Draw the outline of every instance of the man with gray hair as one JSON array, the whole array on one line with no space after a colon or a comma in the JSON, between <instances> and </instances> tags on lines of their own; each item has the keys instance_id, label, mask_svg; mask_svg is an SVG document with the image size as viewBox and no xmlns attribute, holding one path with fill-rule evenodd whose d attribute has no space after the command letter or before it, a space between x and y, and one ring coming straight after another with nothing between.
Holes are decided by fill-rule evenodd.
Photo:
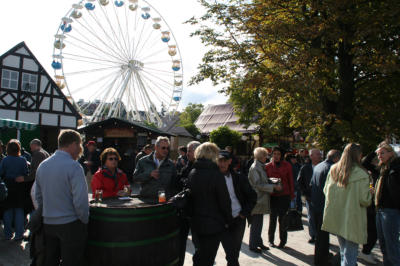
<instances>
[{"instance_id":1,"label":"man with gray hair","mask_svg":"<svg viewBox=\"0 0 400 266\"><path fill-rule=\"evenodd\" d=\"M177 191L176 177L177 175L176 169L174 163L168 158L170 141L167 137L159 136L155 143L155 151L139 160L133 175L133 181L139 183L141 186L140 197L153 201L157 201L159 191L164 189L167 199L174 195Z\"/></svg>"},{"instance_id":2,"label":"man with gray hair","mask_svg":"<svg viewBox=\"0 0 400 266\"><path fill-rule=\"evenodd\" d=\"M341 154L338 150L330 150L327 155L327 159L314 167L312 178L310 183L311 187L311 199L313 215L315 223L316 234L315 251L314 261L315 265L329 265L329 233L321 230L323 219L324 208L325 202L325 196L323 191L328 173L332 165L339 161Z\"/></svg>"},{"instance_id":3,"label":"man with gray hair","mask_svg":"<svg viewBox=\"0 0 400 266\"><path fill-rule=\"evenodd\" d=\"M308 242L311 243L315 243L315 237L316 237L314 217L313 215L311 199L311 191L310 182L313 174L313 170L316 165L321 162L322 158L321 150L314 148L309 151L311 161L303 165L300 170L299 174L297 178L298 184L302 194L306 199L306 203L307 213L309 225L309 232L310 238Z\"/></svg>"},{"instance_id":4,"label":"man with gray hair","mask_svg":"<svg viewBox=\"0 0 400 266\"><path fill-rule=\"evenodd\" d=\"M38 139L33 139L30 143L30 148L32 153L32 157L30 173L29 174L25 179L24 181L27 182L34 181L36 173L36 171L39 166L41 162L49 157L49 153L42 148L42 142Z\"/></svg>"},{"instance_id":5,"label":"man with gray hair","mask_svg":"<svg viewBox=\"0 0 400 266\"><path fill-rule=\"evenodd\" d=\"M195 160L194 153L197 147L201 145L201 143L197 141L192 141L187 144L187 153L188 163L183 167L181 171L178 175L178 179L177 184L179 192L180 191L186 188L189 174L193 168L193 165ZM187 238L189 233L190 227L189 220L186 213L181 213L179 221L180 223L180 229L179 240L180 238L179 258L178 265L182 266L184 265L186 249ZM196 239L192 232L192 240Z\"/></svg>"}]
</instances>

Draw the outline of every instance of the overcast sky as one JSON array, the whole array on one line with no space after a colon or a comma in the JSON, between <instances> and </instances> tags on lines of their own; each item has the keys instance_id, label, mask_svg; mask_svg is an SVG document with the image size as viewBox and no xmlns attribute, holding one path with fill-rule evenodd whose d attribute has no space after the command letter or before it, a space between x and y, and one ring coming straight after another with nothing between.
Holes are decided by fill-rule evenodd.
<instances>
[{"instance_id":1,"label":"overcast sky","mask_svg":"<svg viewBox=\"0 0 400 266\"><path fill-rule=\"evenodd\" d=\"M50 75L53 76L53 70L51 66L54 36L59 26L61 19L70 9L73 4L80 1L66 0L0 0L0 54L4 53L23 40ZM185 84L196 73L196 69L205 51L205 47L200 42L197 38L192 38L188 35L196 29L190 25L182 23L193 16L199 16L203 14L204 10L196 0L147 0L163 17L171 28L176 38L180 48L183 62ZM227 97L217 92L218 88L213 87L209 80L198 85L192 86L184 86L182 99L179 110L183 108L189 103L217 104L226 102Z\"/></svg>"}]
</instances>

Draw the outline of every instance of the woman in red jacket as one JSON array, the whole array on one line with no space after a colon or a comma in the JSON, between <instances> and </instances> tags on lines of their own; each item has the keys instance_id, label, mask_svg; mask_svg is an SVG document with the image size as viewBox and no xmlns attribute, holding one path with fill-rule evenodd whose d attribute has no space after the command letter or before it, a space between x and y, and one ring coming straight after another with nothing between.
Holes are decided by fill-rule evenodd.
<instances>
[{"instance_id":1,"label":"woman in red jacket","mask_svg":"<svg viewBox=\"0 0 400 266\"><path fill-rule=\"evenodd\" d=\"M95 173L91 182L92 192L94 197L96 190L103 190L103 198L119 196L124 196L124 186L129 184L126 175L121 170L117 168L118 162L122 159L116 149L112 148L107 148L101 153L100 158L102 167Z\"/></svg>"},{"instance_id":2,"label":"woman in red jacket","mask_svg":"<svg viewBox=\"0 0 400 266\"><path fill-rule=\"evenodd\" d=\"M282 223L284 216L288 210L291 200L294 199L294 183L293 179L292 166L287 162L282 159L282 153L279 147L275 147L273 150L273 158L271 162L266 165L266 173L269 178L280 178L281 182L282 190L279 192L272 193L270 202L271 208L270 221L268 233L269 237L270 246L275 247L274 240L277 218L279 222L279 229L280 243L277 248L284 248L287 241L287 232Z\"/></svg>"}]
</instances>

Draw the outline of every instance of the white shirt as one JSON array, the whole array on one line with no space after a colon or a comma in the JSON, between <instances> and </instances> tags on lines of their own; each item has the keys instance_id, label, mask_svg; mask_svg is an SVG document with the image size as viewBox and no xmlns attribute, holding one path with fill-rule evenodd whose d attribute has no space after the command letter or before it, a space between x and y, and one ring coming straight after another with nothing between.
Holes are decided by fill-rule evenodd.
<instances>
[{"instance_id":1,"label":"white shirt","mask_svg":"<svg viewBox=\"0 0 400 266\"><path fill-rule=\"evenodd\" d=\"M158 160L155 153L154 152L153 158L157 168L158 169L164 160Z\"/></svg>"},{"instance_id":2,"label":"white shirt","mask_svg":"<svg viewBox=\"0 0 400 266\"><path fill-rule=\"evenodd\" d=\"M241 206L240 203L237 198L234 189L233 182L231 174L230 173L227 175L225 175L225 179L229 194L230 195L232 212L232 216L235 218L238 216L241 210Z\"/></svg>"}]
</instances>

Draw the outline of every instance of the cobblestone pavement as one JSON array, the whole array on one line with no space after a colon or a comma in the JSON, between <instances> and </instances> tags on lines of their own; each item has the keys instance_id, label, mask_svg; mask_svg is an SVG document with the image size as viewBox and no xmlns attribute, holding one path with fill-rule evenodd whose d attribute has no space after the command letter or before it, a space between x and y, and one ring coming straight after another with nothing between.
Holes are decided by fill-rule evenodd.
<instances>
[{"instance_id":1,"label":"cobblestone pavement","mask_svg":"<svg viewBox=\"0 0 400 266\"><path fill-rule=\"evenodd\" d=\"M308 231L307 220L303 212L303 217L304 231L292 232L288 232L288 241L285 249L272 248L268 251L261 254L256 254L250 251L248 246L249 234L249 227L246 228L239 260L242 266L275 265L313 265L314 245L308 243ZM29 265L29 244L25 241L19 243L11 241L0 240L0 261L0 266L22 266ZM185 265L192 266L192 257L194 250L190 236L189 236L185 261ZM225 254L221 245L220 245L217 256L215 265L219 266L226 265ZM264 225L262 235L265 244L269 243L267 234L269 218L267 215L264 219ZM331 252L335 254L339 252L338 242L335 236L331 236ZM373 250L373 254L381 263L382 261L382 255L377 244ZM359 259L358 265L370 265ZM3 230L0 226L0 239L3 237ZM275 238L277 242L279 241L278 230ZM383 265L382 263L376 265Z\"/></svg>"}]
</instances>

